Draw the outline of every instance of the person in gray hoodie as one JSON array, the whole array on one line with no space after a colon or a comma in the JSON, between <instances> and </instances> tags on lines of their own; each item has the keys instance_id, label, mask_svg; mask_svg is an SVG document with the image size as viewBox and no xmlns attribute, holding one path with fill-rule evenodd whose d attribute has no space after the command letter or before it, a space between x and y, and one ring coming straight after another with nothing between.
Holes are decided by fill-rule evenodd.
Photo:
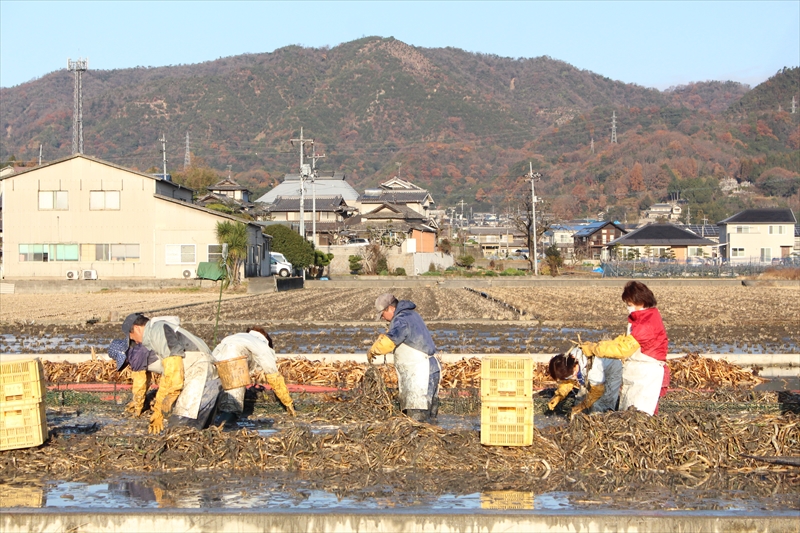
<instances>
[{"instance_id":1,"label":"person in gray hoodie","mask_svg":"<svg viewBox=\"0 0 800 533\"><path fill-rule=\"evenodd\" d=\"M418 312L414 303L407 300L398 300L390 293L384 293L376 299L375 307L379 314L378 318L389 322L389 332L380 335L367 354L370 364L375 357L394 352L394 363L397 374L401 409L404 414L417 421L429 422L437 418L439 403L438 393L441 376L441 364L435 355L436 349L430 333Z\"/></svg>"}]
</instances>

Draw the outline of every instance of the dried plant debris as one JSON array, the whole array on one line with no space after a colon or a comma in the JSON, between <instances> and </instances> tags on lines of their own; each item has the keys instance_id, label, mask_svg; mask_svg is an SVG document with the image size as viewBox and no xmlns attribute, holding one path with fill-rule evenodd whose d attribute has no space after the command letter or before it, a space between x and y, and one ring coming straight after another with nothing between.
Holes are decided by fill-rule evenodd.
<instances>
[{"instance_id":1,"label":"dried plant debris","mask_svg":"<svg viewBox=\"0 0 800 533\"><path fill-rule=\"evenodd\" d=\"M304 414L276 434L264 437L253 431L226 432L217 426L203 431L178 427L157 436L97 433L53 438L41 447L0 453L0 475L7 480L34 474L64 475L97 471L186 471L221 470L300 471L323 477L355 472L466 473L499 479L542 478L574 472L593 472L599 477L610 473L633 472L669 473L698 479L715 470L742 473L761 471L789 471L790 467L766 463L748 457L795 457L800 447L800 419L794 414L741 416L686 411L651 417L635 411L589 416L579 415L569 424L534 431L534 445L526 447L482 447L478 430L446 430L433 425L417 423L401 415L381 420L362 421L331 432L315 432ZM358 397L347 406L355 409Z\"/></svg>"},{"instance_id":2,"label":"dried plant debris","mask_svg":"<svg viewBox=\"0 0 800 533\"><path fill-rule=\"evenodd\" d=\"M698 388L723 385L732 387L753 386L765 380L726 361L702 357L695 352L680 359L670 360L671 387ZM354 388L362 381L369 365L352 361L336 362L317 362L304 359L282 359L278 361L279 370L289 383L347 388ZM47 381L54 383L88 383L92 382L131 383L129 368L117 373L113 362L95 360L79 363L63 363L43 362ZM473 357L463 359L454 363L444 363L441 387L445 389L480 387L481 360ZM547 374L547 365L539 362L534 370L533 380L535 385L541 387L553 386L553 382ZM379 365L375 368L382 374L387 387L396 387L398 382L392 365ZM254 383L266 383L264 375L253 373Z\"/></svg>"}]
</instances>

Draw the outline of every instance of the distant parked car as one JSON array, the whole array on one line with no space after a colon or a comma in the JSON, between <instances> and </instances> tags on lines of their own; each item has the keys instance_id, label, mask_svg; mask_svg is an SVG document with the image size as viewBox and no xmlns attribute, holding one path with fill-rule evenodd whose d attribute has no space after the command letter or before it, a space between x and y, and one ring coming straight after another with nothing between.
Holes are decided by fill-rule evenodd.
<instances>
[{"instance_id":1,"label":"distant parked car","mask_svg":"<svg viewBox=\"0 0 800 533\"><path fill-rule=\"evenodd\" d=\"M355 238L349 240L348 243L349 246L368 246L370 243L368 239L362 238Z\"/></svg>"},{"instance_id":2,"label":"distant parked car","mask_svg":"<svg viewBox=\"0 0 800 533\"><path fill-rule=\"evenodd\" d=\"M287 260L283 254L276 252L270 252L270 262L271 274L280 276L281 277L288 277L292 273L293 265Z\"/></svg>"}]
</instances>

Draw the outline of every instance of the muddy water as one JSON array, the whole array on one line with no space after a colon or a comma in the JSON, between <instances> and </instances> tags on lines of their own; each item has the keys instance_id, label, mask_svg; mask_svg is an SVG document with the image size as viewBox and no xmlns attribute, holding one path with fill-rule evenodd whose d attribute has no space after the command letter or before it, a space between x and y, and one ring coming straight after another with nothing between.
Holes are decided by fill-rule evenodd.
<instances>
[{"instance_id":1,"label":"muddy water","mask_svg":"<svg viewBox=\"0 0 800 533\"><path fill-rule=\"evenodd\" d=\"M800 506L800 497L787 474L742 475L733 480L724 476L715 476L691 485L679 476L642 479L633 476L614 480L615 490L593 485L589 478L565 480L546 487L516 486L491 487L491 483L453 483L451 487L439 486L408 488L395 486L388 480L378 478L360 488L346 489L334 482L321 483L298 476L229 473L225 475L168 474L112 476L90 481L55 479L28 481L24 486L12 483L0 484L0 494L15 494L10 506L22 507L100 509L197 508L316 511L380 510L451 511L498 510L560 511L569 513L602 510L695 511L736 513L754 511L790 512ZM766 483L772 490L759 489Z\"/></svg>"},{"instance_id":2,"label":"muddy water","mask_svg":"<svg viewBox=\"0 0 800 533\"><path fill-rule=\"evenodd\" d=\"M578 337L587 340L613 336L621 332L609 327L550 327L507 322L494 324L481 323L475 324L430 323L429 328L439 351L458 354L483 353L553 353L563 351L571 346L570 342ZM783 325L768 326L677 326L668 328L671 352L729 353L742 354L800 353L800 329ZM0 353L88 353L93 346L98 352L104 352L110 341L121 336L117 325L99 324L80 326L30 326L8 325L0 326ZM383 328L379 325L296 325L276 324L271 330L279 353L364 353ZM211 345L214 338L214 326L207 323L185 325ZM216 339L240 330L236 325L220 326Z\"/></svg>"}]
</instances>

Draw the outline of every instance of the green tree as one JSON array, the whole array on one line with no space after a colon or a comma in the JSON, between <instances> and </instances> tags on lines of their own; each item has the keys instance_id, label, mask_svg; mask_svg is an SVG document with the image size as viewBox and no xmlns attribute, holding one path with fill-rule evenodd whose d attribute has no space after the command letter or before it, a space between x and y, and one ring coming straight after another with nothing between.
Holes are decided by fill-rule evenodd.
<instances>
[{"instance_id":1,"label":"green tree","mask_svg":"<svg viewBox=\"0 0 800 533\"><path fill-rule=\"evenodd\" d=\"M199 193L203 193L207 191L208 187L216 183L220 180L219 176L215 170L207 166L201 161L197 162L183 172L176 172L172 174L173 181L179 184L192 189ZM161 168L156 171L161 173Z\"/></svg>"},{"instance_id":2,"label":"green tree","mask_svg":"<svg viewBox=\"0 0 800 533\"><path fill-rule=\"evenodd\" d=\"M475 262L475 258L471 255L467 254L460 256L456 259L456 263L460 266L470 269Z\"/></svg>"},{"instance_id":3,"label":"green tree","mask_svg":"<svg viewBox=\"0 0 800 533\"><path fill-rule=\"evenodd\" d=\"M559 273L559 269L563 264L563 259L561 253L556 244L552 244L552 245L545 249L545 255L550 271L551 276L556 277Z\"/></svg>"},{"instance_id":4,"label":"green tree","mask_svg":"<svg viewBox=\"0 0 800 533\"><path fill-rule=\"evenodd\" d=\"M349 261L349 266L351 274L359 274L363 268L362 257L358 255L350 255L348 259Z\"/></svg>"},{"instance_id":5,"label":"green tree","mask_svg":"<svg viewBox=\"0 0 800 533\"><path fill-rule=\"evenodd\" d=\"M272 250L283 254L292 265L297 268L306 268L312 264L314 260L314 250L311 244L300 236L298 233L285 226L274 224L265 227L263 232L272 236Z\"/></svg>"},{"instance_id":6,"label":"green tree","mask_svg":"<svg viewBox=\"0 0 800 533\"><path fill-rule=\"evenodd\" d=\"M313 278L320 278L324 273L325 266L329 266L331 262L335 255L331 253L326 253L320 250L316 249L314 251L314 257L313 264L311 268L312 272L311 273Z\"/></svg>"},{"instance_id":7,"label":"green tree","mask_svg":"<svg viewBox=\"0 0 800 533\"><path fill-rule=\"evenodd\" d=\"M227 257L225 264L228 274L225 281L226 287L232 283L236 286L240 283L240 269L247 256L248 236L246 224L239 222L225 221L216 223L216 235L218 243L223 244L227 244Z\"/></svg>"}]
</instances>

